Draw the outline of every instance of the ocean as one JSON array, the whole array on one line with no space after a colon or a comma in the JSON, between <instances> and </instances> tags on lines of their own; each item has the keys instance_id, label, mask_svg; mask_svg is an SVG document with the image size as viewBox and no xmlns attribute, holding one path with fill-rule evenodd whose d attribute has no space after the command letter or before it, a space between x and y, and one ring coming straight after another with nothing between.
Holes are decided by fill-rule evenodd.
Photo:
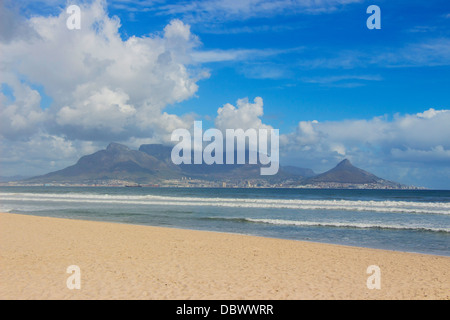
<instances>
[{"instance_id":1,"label":"ocean","mask_svg":"<svg viewBox=\"0 0 450 320\"><path fill-rule=\"evenodd\" d=\"M418 190L352 190L296 189L158 188L79 187L0 187L0 212L8 212L43 216L111 222L242 234L284 239L288 239L411 252L450 256L450 191Z\"/></svg>"}]
</instances>

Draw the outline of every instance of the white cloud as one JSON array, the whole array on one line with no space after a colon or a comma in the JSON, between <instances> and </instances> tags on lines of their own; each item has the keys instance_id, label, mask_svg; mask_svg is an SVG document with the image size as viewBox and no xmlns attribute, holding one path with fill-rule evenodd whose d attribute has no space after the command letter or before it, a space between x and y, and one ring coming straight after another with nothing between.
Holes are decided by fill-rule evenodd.
<instances>
[{"instance_id":1,"label":"white cloud","mask_svg":"<svg viewBox=\"0 0 450 320\"><path fill-rule=\"evenodd\" d=\"M45 113L40 107L41 98L40 94L29 86L18 81L10 81L9 86L14 90L16 97L15 101L13 103L9 103L5 98L1 100L0 117L0 134L15 141L19 137L30 135L35 133L45 120Z\"/></svg>"},{"instance_id":2,"label":"white cloud","mask_svg":"<svg viewBox=\"0 0 450 320\"><path fill-rule=\"evenodd\" d=\"M356 165L370 171L386 179L419 185L426 185L438 180L441 187L446 185L439 176L450 162L450 114L450 110L438 110L431 108L416 114L396 114L391 120L388 116L377 117L367 120L363 119L321 122L315 121L300 121L295 131L280 135L280 149L284 163L294 165L312 168L317 172L328 170L344 158L349 158ZM263 123L262 119L263 113L263 98L257 97L252 103L245 99L238 100L235 106L228 103L219 109L215 124L220 130L241 128L245 130L251 128L257 129L262 128L271 129L272 127ZM434 174L429 170L430 163L437 167Z\"/></svg>"},{"instance_id":3,"label":"white cloud","mask_svg":"<svg viewBox=\"0 0 450 320\"><path fill-rule=\"evenodd\" d=\"M26 140L12 144L9 140L0 139L0 159L1 167L0 175L5 176L19 175L26 176L35 175L39 173L43 174L55 170L61 169L70 165L73 165L76 160L82 156L96 151L105 146L93 142L83 141L72 141L59 136L42 133L36 134Z\"/></svg>"},{"instance_id":4,"label":"white cloud","mask_svg":"<svg viewBox=\"0 0 450 320\"><path fill-rule=\"evenodd\" d=\"M445 149L442 145L438 145L433 147L428 150L420 150L408 148L405 150L394 148L390 151L393 159L405 162L411 162L434 163L441 162L446 163L450 163L450 148Z\"/></svg>"},{"instance_id":5,"label":"white cloud","mask_svg":"<svg viewBox=\"0 0 450 320\"><path fill-rule=\"evenodd\" d=\"M253 103L248 102L248 98L240 99L236 102L237 107L228 103L217 110L218 115L215 120L215 127L223 131L227 129L241 129L245 130L250 129L272 129L272 127L262 123L261 117L263 116L263 99L260 97L256 97Z\"/></svg>"},{"instance_id":6,"label":"white cloud","mask_svg":"<svg viewBox=\"0 0 450 320\"><path fill-rule=\"evenodd\" d=\"M74 138L90 136L85 130L102 128L105 135L120 132L129 137L154 131L151 126L158 118L162 121L167 117L162 110L168 105L185 100L193 96L197 90L196 78L192 77L187 68L192 48L197 45L197 38L190 33L190 27L177 20L173 20L164 30L163 36L141 37L132 37L125 41L121 39L119 32L120 22L117 18L109 18L102 1L96 1L89 5L81 6L82 22L81 30L68 30L65 23L68 16L64 11L57 16L31 18L27 23L39 36L33 41L25 41L21 37L2 45L0 60L1 70L11 79L24 78L31 82L41 85L53 100L52 109L45 113L47 120L53 124L53 130ZM19 121L26 110L21 113L19 108L15 108L16 114L10 114L15 110L7 105L8 117L15 117ZM18 86L12 86L17 100L23 99L23 94L17 90ZM39 101L34 101L35 107L39 110ZM1 80L11 86L11 81L7 80ZM88 138L95 140L94 134Z\"/></svg>"},{"instance_id":7,"label":"white cloud","mask_svg":"<svg viewBox=\"0 0 450 320\"><path fill-rule=\"evenodd\" d=\"M358 161L363 164L387 161L406 161L416 163L421 163L434 161L441 162L449 157L450 145L450 125L450 110L441 110L429 109L422 113L401 115L396 115L391 121L385 117L378 117L368 120L350 120L325 122L309 121L300 121L295 132L284 135L282 140L282 145L285 152L298 159L309 159L309 163L318 162L322 159L327 159L331 161L337 161L344 156Z\"/></svg>"},{"instance_id":8,"label":"white cloud","mask_svg":"<svg viewBox=\"0 0 450 320\"><path fill-rule=\"evenodd\" d=\"M17 37L27 38L30 39L35 38L36 34L32 28L28 24L26 20L20 16L17 9L6 9L5 7L4 0L0 0L0 42L4 42L8 43Z\"/></svg>"},{"instance_id":9,"label":"white cloud","mask_svg":"<svg viewBox=\"0 0 450 320\"><path fill-rule=\"evenodd\" d=\"M14 170L11 174L22 173L25 163L40 173L70 165L81 156L103 148L108 141L119 140L135 147L142 143L155 142L169 142L171 132L178 128L190 128L197 115L191 114L177 115L168 113L167 106L193 97L198 89L197 80L209 75L199 68L201 63L234 61L242 64L241 71L249 77L266 78L286 77L287 71L274 64L267 65L263 59L302 50L310 50L304 57L311 57L316 49L318 58L301 60L297 65L306 68L336 68L349 69L362 66L433 66L450 64L449 39L435 39L395 48L389 53L373 50L369 54L355 50L333 52L315 48L296 48L284 50L261 49L199 50L200 40L191 32L189 25L178 20L171 21L160 33L123 40L119 32L120 20L107 14L105 2L97 1L82 6L82 29L71 31L66 26L65 1L51 0L51 4L62 10L53 16L36 16L26 19L4 7L0 8L0 84L7 84L14 96L13 101L0 91L0 130L1 162ZM331 121L327 122L301 121L293 132L279 136L284 153L298 165L327 169L345 156L365 168L375 163L387 163L448 164L450 148L450 111L430 109L416 114L397 115L392 119L381 117L365 120ZM269 1L263 0L224 1L206 0L158 6L161 14L175 14L208 24L288 13L305 13L328 12L359 0L290 1L286 0ZM238 100L235 105L227 104L218 109L215 125L220 129L273 128L263 122L263 98L257 97L251 102L246 99ZM307 82L329 85L381 80L381 76L347 72L343 75L302 79ZM126 7L129 3L152 10L153 1L142 2L121 0L112 2ZM42 110L43 91L53 100L50 108Z\"/></svg>"},{"instance_id":10,"label":"white cloud","mask_svg":"<svg viewBox=\"0 0 450 320\"><path fill-rule=\"evenodd\" d=\"M83 96L88 96L86 100L80 102L76 101L73 105L73 107L65 106L59 110L56 116L56 121L59 125L63 126L67 125L71 126L75 125L87 129L93 129L107 130L111 132L122 132L127 124L127 122L131 122L136 112L135 108L127 103L129 100L129 96L121 90L113 91L106 87L104 87L96 92L92 92L87 95L80 94Z\"/></svg>"},{"instance_id":11,"label":"white cloud","mask_svg":"<svg viewBox=\"0 0 450 320\"><path fill-rule=\"evenodd\" d=\"M431 108L422 113L418 113L417 116L417 117L422 118L429 119L433 118L442 113L445 113L449 111L447 110L436 110L433 108Z\"/></svg>"},{"instance_id":12,"label":"white cloud","mask_svg":"<svg viewBox=\"0 0 450 320\"><path fill-rule=\"evenodd\" d=\"M5 139L3 147L18 155L23 151L23 157L29 157L27 143L51 139L80 148L85 140L102 147L109 141L127 141L139 139L150 139L166 143L175 128L191 127L193 120L193 114L179 115L171 114L164 110L167 106L193 97L198 89L197 81L209 75L194 64L191 54L200 41L191 33L190 26L178 20L172 20L160 34L122 39L119 31L120 25L118 18L109 16L104 1L99 1L81 5L81 30L70 30L65 26L68 15L63 8L57 15L35 16L27 19L11 14L11 26L20 26L8 38L0 36L0 84L12 89L13 101L2 93L0 100L0 136ZM53 100L51 106L43 111L41 104L43 92ZM38 143L43 149L36 159L44 159L53 149ZM9 9L2 6L2 15L9 16ZM60 152L67 157L74 157L75 153Z\"/></svg>"}]
</instances>

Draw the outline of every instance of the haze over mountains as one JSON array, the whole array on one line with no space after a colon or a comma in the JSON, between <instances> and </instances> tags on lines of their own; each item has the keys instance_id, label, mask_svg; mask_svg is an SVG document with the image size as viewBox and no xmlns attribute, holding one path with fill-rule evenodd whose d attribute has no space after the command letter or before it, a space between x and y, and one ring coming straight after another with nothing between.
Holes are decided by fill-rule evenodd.
<instances>
[{"instance_id":1,"label":"haze over mountains","mask_svg":"<svg viewBox=\"0 0 450 320\"><path fill-rule=\"evenodd\" d=\"M188 164L174 165L171 159L171 147L158 144L143 145L137 150L132 150L126 146L116 143L111 143L107 148L90 155L84 156L74 165L61 170L27 180L28 182L45 183L86 183L90 184L110 180L119 180L142 184L159 184L167 180L179 179L183 180L192 179L211 181L219 181L237 182L252 179L262 179L260 175L260 165L239 164L227 165L221 165L215 164L211 165L203 164L196 165ZM284 181L290 178L301 179L301 175L289 173L281 170L274 176L266 176L264 179L273 183ZM300 169L309 173L308 169Z\"/></svg>"},{"instance_id":2,"label":"haze over mountains","mask_svg":"<svg viewBox=\"0 0 450 320\"><path fill-rule=\"evenodd\" d=\"M186 186L201 186L205 187L224 186L231 186L276 187L350 188L380 188L401 189L410 187L382 179L370 173L355 167L347 159L342 161L334 168L322 174L317 174L311 169L289 166L281 166L277 174L272 176L260 176L260 164L251 165L247 164L210 165L202 164L197 165L187 164L176 165L172 163L171 156L172 147L156 144L149 144L140 146L139 150L133 150L124 145L112 142L106 149L81 157L77 163L64 169L21 181L28 184L77 184L100 185L131 185Z\"/></svg>"},{"instance_id":3,"label":"haze over mountains","mask_svg":"<svg viewBox=\"0 0 450 320\"><path fill-rule=\"evenodd\" d=\"M308 179L308 183L318 183L323 182L328 183L332 182L341 183L366 184L371 183L376 183L386 181L370 173L356 167L352 165L347 158L339 163L336 167L326 172L312 177Z\"/></svg>"}]
</instances>

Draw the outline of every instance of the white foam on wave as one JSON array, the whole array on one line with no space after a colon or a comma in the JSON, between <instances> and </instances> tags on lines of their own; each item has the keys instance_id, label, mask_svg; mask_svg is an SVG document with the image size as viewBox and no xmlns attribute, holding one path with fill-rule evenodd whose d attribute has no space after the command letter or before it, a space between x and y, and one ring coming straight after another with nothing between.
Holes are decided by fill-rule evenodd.
<instances>
[{"instance_id":1,"label":"white foam on wave","mask_svg":"<svg viewBox=\"0 0 450 320\"><path fill-rule=\"evenodd\" d=\"M395 224L381 224L367 223L345 222L333 222L311 221L279 220L281 219L258 219L244 218L243 220L250 222L259 223L271 224L276 225L309 226L328 227L347 228L370 229L382 229L405 230L430 231L435 232L441 232L450 233L450 228L441 228L425 227L421 226L404 224L405 225Z\"/></svg>"},{"instance_id":2,"label":"white foam on wave","mask_svg":"<svg viewBox=\"0 0 450 320\"><path fill-rule=\"evenodd\" d=\"M205 206L228 207L253 208L267 208L284 209L307 210L331 210L362 211L423 214L439 214L450 215L450 203L446 202L426 202L379 200L317 200L295 199L260 199L222 198L178 197L150 195L123 195L76 193L78 194L52 194L30 193L0 193L0 200L11 201L35 201L93 203L154 205L189 206Z\"/></svg>"}]
</instances>

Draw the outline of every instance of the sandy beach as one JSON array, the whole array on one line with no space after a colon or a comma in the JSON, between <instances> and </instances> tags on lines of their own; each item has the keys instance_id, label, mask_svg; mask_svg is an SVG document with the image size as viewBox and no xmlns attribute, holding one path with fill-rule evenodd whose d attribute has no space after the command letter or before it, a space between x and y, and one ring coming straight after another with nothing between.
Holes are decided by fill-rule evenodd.
<instances>
[{"instance_id":1,"label":"sandy beach","mask_svg":"<svg viewBox=\"0 0 450 320\"><path fill-rule=\"evenodd\" d=\"M0 299L446 299L450 299L450 257L445 257L277 239L198 231L41 217L1 213L0 218ZM80 268L81 289L69 290L66 283L71 274L67 273L67 268L73 264ZM380 289L367 289L367 279L372 275L365 272L371 264L380 267Z\"/></svg>"}]
</instances>

